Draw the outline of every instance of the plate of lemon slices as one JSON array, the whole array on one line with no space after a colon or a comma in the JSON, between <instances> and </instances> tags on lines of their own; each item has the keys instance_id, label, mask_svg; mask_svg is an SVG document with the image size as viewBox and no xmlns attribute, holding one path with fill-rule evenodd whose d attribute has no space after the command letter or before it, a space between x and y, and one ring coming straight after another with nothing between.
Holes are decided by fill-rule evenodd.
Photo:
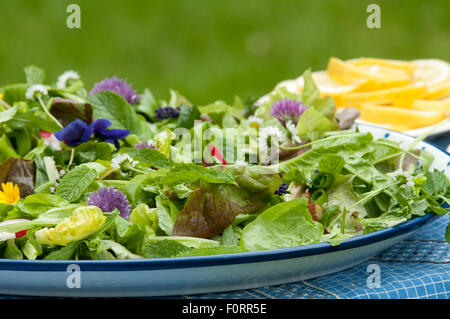
<instances>
[{"instance_id":1,"label":"plate of lemon slices","mask_svg":"<svg viewBox=\"0 0 450 319\"><path fill-rule=\"evenodd\" d=\"M412 136L418 136L426 132L432 127L450 117L450 63L437 59L423 59L408 61L372 58L362 58L343 60L333 57L329 59L326 70L313 72L313 77L322 95L333 97L338 111L347 107L357 108L360 112L360 116L356 123L367 123L388 129L402 132ZM280 82L275 88L284 87L293 92L301 92L303 88L303 77ZM450 131L450 124L446 123L435 130L432 134L438 134Z\"/></svg>"}]
</instances>

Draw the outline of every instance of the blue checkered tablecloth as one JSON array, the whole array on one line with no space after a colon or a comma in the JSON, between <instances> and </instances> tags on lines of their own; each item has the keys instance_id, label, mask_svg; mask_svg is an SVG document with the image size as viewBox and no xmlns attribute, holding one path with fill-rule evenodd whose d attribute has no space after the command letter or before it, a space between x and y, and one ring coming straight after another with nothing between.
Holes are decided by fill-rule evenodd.
<instances>
[{"instance_id":1,"label":"blue checkered tablecloth","mask_svg":"<svg viewBox=\"0 0 450 319\"><path fill-rule=\"evenodd\" d=\"M206 299L298 299L304 298L325 299L354 299L358 298L381 299L418 298L450 299L450 245L445 242L445 230L449 221L448 215L443 215L415 232L408 238L364 263L347 270L313 279L290 284L222 293L214 293L185 296L177 296L173 298ZM367 284L367 278L372 273L367 271L370 264L377 264L380 268L380 286L375 288L369 288ZM450 133L447 133L429 141L445 149L450 144ZM0 295L0 299L14 299L25 297Z\"/></svg>"},{"instance_id":2,"label":"blue checkered tablecloth","mask_svg":"<svg viewBox=\"0 0 450 319\"><path fill-rule=\"evenodd\" d=\"M183 296L187 298L287 298L319 298L323 299L356 298L383 299L417 298L450 299L450 245L445 242L445 230L449 221L448 215L444 215L415 232L412 236L364 263L347 270L313 279L290 284L218 294L206 294L191 296ZM368 288L367 279L372 272L367 271L370 264L377 264L380 268L380 288ZM450 132L427 140L445 150L450 143Z\"/></svg>"}]
</instances>

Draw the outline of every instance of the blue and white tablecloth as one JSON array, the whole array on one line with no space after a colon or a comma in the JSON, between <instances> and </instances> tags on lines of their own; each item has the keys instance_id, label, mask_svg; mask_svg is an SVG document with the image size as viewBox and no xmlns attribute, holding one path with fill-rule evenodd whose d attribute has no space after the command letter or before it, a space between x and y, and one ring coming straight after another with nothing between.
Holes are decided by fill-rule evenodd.
<instances>
[{"instance_id":1,"label":"blue and white tablecloth","mask_svg":"<svg viewBox=\"0 0 450 319\"><path fill-rule=\"evenodd\" d=\"M450 245L445 242L445 230L449 221L448 215L444 215L415 232L412 236L364 263L347 270L313 279L291 284L226 293L185 296L187 298L321 298L349 298L394 299L405 298L423 298L446 299L450 298ZM379 265L380 281L379 288L368 288L367 280L372 271L368 271L368 266L374 264ZM428 141L444 149L450 144L450 132L428 140Z\"/></svg>"}]
</instances>

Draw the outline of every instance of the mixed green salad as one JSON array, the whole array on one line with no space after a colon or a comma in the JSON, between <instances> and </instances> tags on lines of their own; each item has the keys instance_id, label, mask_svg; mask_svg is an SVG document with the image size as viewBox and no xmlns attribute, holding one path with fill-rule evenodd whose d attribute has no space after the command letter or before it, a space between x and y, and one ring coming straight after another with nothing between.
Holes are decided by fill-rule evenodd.
<instances>
[{"instance_id":1,"label":"mixed green salad","mask_svg":"<svg viewBox=\"0 0 450 319\"><path fill-rule=\"evenodd\" d=\"M426 151L415 148L425 135L406 145L386 139L374 139L371 133L361 132L337 114L333 99L321 96L309 70L303 74L305 82L302 94L295 94L282 87L259 100L235 98L233 103L219 101L203 106L196 105L172 89L168 100L157 99L148 88L139 94L127 82L116 77L104 79L88 91L76 71L66 71L53 83L46 82L44 69L29 65L25 70L26 82L0 86L0 258L60 260L154 258L221 254L281 248L325 242L338 245L347 238L387 228L428 213L444 214L449 212L450 181L442 171L429 169L434 157Z\"/></svg>"}]
</instances>

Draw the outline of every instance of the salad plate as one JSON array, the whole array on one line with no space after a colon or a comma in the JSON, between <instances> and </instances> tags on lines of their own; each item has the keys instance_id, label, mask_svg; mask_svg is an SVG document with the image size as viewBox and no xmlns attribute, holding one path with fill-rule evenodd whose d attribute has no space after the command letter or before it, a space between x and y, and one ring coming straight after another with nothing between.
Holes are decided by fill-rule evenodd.
<instances>
[{"instance_id":1,"label":"salad plate","mask_svg":"<svg viewBox=\"0 0 450 319\"><path fill-rule=\"evenodd\" d=\"M227 291L253 288L300 281L337 272L357 265L386 249L405 239L416 230L438 217L433 214L424 214L394 226L369 233L352 237L335 246L325 243L249 252L201 256L124 260L22 260L0 259L0 294L42 296L77 297L135 297L180 295ZM422 140L416 147L431 153L435 158L430 168L444 172L446 176L450 176L450 157L447 152ZM369 125L357 125L359 132L370 132L375 139L382 138L404 143L411 143L414 138L401 133Z\"/></svg>"}]
</instances>

